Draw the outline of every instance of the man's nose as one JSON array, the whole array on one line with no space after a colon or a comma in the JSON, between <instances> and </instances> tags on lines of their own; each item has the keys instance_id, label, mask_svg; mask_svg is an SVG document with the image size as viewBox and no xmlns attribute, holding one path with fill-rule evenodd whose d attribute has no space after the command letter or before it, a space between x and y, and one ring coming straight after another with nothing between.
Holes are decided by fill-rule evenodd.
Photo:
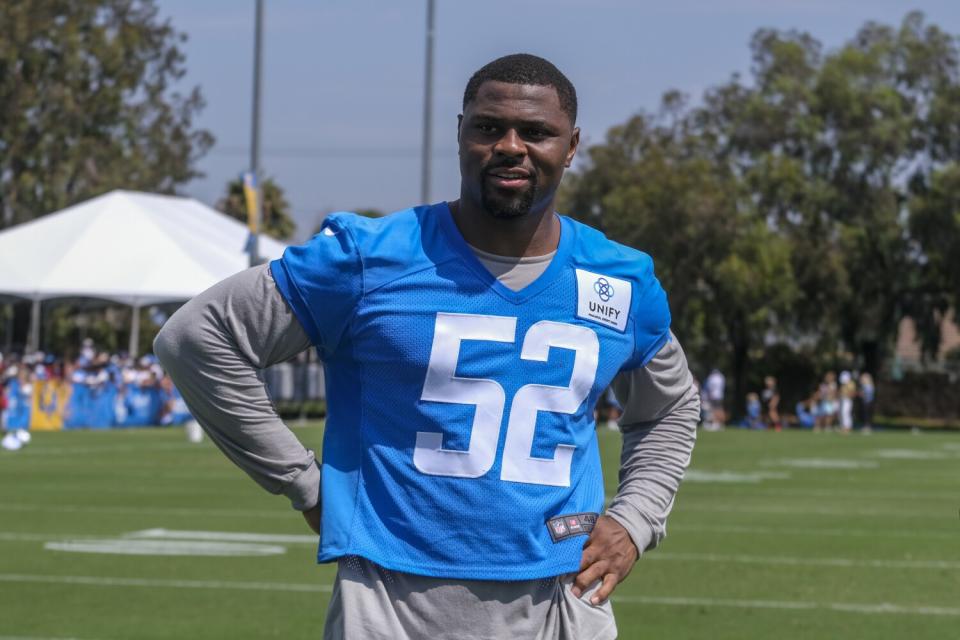
<instances>
[{"instance_id":1,"label":"man's nose","mask_svg":"<svg viewBox=\"0 0 960 640\"><path fill-rule=\"evenodd\" d=\"M509 128L504 133L495 146L495 152L504 155L513 157L525 155L526 149L523 141L515 129Z\"/></svg>"}]
</instances>

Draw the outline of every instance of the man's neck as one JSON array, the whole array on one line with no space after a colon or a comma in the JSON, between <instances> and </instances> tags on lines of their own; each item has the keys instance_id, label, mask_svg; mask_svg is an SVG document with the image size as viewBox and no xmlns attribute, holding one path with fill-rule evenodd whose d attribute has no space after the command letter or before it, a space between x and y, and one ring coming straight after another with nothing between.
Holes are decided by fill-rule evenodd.
<instances>
[{"instance_id":1,"label":"man's neck","mask_svg":"<svg viewBox=\"0 0 960 640\"><path fill-rule=\"evenodd\" d=\"M525 257L546 255L556 250L559 244L561 224L551 207L514 218L498 218L480 210L475 210L465 205L462 199L448 203L455 223L467 243L485 252L502 256Z\"/></svg>"}]
</instances>

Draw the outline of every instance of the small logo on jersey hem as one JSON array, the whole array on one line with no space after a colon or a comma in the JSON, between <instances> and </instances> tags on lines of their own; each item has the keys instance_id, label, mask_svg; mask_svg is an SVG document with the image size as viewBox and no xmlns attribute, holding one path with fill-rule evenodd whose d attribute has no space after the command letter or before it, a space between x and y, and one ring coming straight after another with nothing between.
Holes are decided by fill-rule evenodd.
<instances>
[{"instance_id":1,"label":"small logo on jersey hem","mask_svg":"<svg viewBox=\"0 0 960 640\"><path fill-rule=\"evenodd\" d=\"M595 526L598 514L591 512L571 514L557 516L548 520L546 524L552 540L556 543L573 536L589 534Z\"/></svg>"}]
</instances>

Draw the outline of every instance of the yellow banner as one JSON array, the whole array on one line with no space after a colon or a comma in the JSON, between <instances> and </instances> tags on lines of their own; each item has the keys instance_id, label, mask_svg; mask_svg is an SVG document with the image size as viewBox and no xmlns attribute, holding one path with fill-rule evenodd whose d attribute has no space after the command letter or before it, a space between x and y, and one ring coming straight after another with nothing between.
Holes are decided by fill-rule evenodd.
<instances>
[{"instance_id":1,"label":"yellow banner","mask_svg":"<svg viewBox=\"0 0 960 640\"><path fill-rule=\"evenodd\" d=\"M30 429L44 431L62 430L63 426L65 409L71 393L71 385L67 382L52 380L46 381L37 381L33 383L32 403L30 418Z\"/></svg>"},{"instance_id":2,"label":"yellow banner","mask_svg":"<svg viewBox=\"0 0 960 640\"><path fill-rule=\"evenodd\" d=\"M246 203L248 218L248 226L251 233L258 233L257 209L258 201L258 192L255 174L248 172L243 174L243 189Z\"/></svg>"}]
</instances>

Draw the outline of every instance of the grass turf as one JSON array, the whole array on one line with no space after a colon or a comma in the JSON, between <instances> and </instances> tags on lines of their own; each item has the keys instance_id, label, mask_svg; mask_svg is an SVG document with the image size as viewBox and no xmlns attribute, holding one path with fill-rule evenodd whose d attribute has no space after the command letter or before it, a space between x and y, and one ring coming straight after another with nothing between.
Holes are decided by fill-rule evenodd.
<instances>
[{"instance_id":1,"label":"grass turf","mask_svg":"<svg viewBox=\"0 0 960 640\"><path fill-rule=\"evenodd\" d=\"M645 556L613 598L621 638L871 638L957 638L960 625L960 434L877 433L869 437L803 433L727 432L701 434L688 479L683 486L670 521L670 536L661 547ZM314 564L315 545L301 538L279 543L285 553L244 558L76 553L45 548L48 543L94 538L116 539L137 531L155 529L305 536L305 524L281 499L266 494L232 466L211 444L189 445L179 430L142 429L129 431L38 433L24 451L0 454L0 638L105 640L143 638L319 638L335 569ZM619 435L603 430L599 434L607 475L608 496L615 493ZM309 446L318 447L323 431L316 425L296 431Z\"/></svg>"}]
</instances>

